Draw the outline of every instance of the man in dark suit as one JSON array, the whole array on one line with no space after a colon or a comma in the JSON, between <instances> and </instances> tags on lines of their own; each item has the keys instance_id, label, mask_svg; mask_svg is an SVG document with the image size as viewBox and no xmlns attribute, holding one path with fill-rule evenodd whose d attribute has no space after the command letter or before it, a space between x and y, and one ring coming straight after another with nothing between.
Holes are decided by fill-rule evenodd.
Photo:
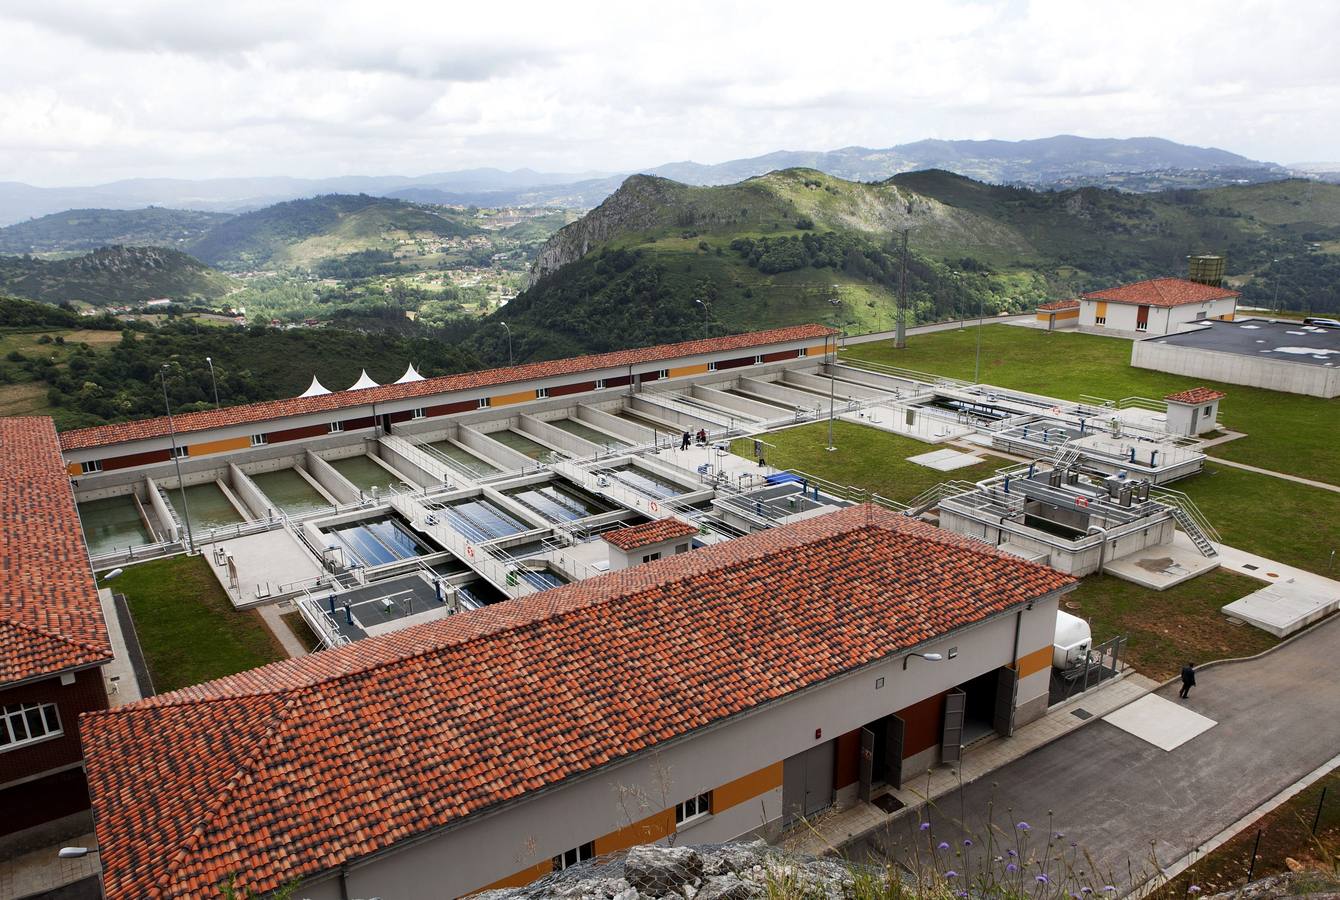
<instances>
[{"instance_id":1,"label":"man in dark suit","mask_svg":"<svg viewBox=\"0 0 1340 900\"><path fill-rule=\"evenodd\" d=\"M1191 661L1186 662L1181 671L1182 686L1179 695L1180 699L1187 699L1190 689L1196 684L1195 675L1195 670Z\"/></svg>"}]
</instances>

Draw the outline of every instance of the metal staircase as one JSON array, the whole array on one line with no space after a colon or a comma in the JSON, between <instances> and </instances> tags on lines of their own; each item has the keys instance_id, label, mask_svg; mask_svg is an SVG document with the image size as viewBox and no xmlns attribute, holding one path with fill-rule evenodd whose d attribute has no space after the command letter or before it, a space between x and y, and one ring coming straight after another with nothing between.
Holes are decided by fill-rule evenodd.
<instances>
[{"instance_id":1,"label":"metal staircase","mask_svg":"<svg viewBox=\"0 0 1340 900\"><path fill-rule=\"evenodd\" d=\"M1212 543L1192 517L1187 512L1179 506L1172 506L1172 512L1174 519L1195 545L1203 557L1211 558L1216 557L1218 553Z\"/></svg>"},{"instance_id":2,"label":"metal staircase","mask_svg":"<svg viewBox=\"0 0 1340 900\"><path fill-rule=\"evenodd\" d=\"M1151 490L1151 498L1168 507L1181 530L1189 537L1202 555L1210 559L1219 555L1213 544L1222 542L1221 536L1190 497L1180 491L1164 488Z\"/></svg>"}]
</instances>

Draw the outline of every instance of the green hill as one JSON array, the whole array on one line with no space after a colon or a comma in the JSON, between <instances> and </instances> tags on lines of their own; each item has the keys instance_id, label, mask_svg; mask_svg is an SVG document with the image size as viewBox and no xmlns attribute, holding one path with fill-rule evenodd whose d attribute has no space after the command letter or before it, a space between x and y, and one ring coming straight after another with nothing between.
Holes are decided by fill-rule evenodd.
<instances>
[{"instance_id":1,"label":"green hill","mask_svg":"<svg viewBox=\"0 0 1340 900\"><path fill-rule=\"evenodd\" d=\"M234 289L233 280L180 251L157 247L133 247L111 246L69 259L47 260L24 256L0 257L0 290L15 296L56 304L69 301L80 301L95 305L131 304L159 298L169 298L183 303L218 299Z\"/></svg>"},{"instance_id":2,"label":"green hill","mask_svg":"<svg viewBox=\"0 0 1340 900\"><path fill-rule=\"evenodd\" d=\"M312 269L323 261L369 251L391 253L481 233L479 229L451 210L365 195L328 195L281 203L235 217L216 226L189 246L192 253L209 264L230 269L289 268Z\"/></svg>"},{"instance_id":3,"label":"green hill","mask_svg":"<svg viewBox=\"0 0 1340 900\"><path fill-rule=\"evenodd\" d=\"M709 333L819 320L854 332L892 328L899 280L901 229L909 229L908 296L912 322L1023 310L1038 302L1120 282L1185 271L1187 255L1209 252L1227 254L1230 273L1250 300L1261 295L1265 268L1275 259L1301 260L1318 280L1334 256L1309 250L1310 243L1340 237L1340 187L1294 181L1197 191L1132 194L1092 188L1053 192L989 185L942 171L909 172L876 184L851 182L806 169L790 169L719 187L693 187L650 176L633 176L602 205L555 234L540 251L531 287L494 317L507 320L525 346L542 355L702 335L705 300ZM1340 299L1322 294L1310 309L1340 308Z\"/></svg>"},{"instance_id":4,"label":"green hill","mask_svg":"<svg viewBox=\"0 0 1340 900\"><path fill-rule=\"evenodd\" d=\"M0 254L53 253L90 250L111 245L180 247L198 239L213 227L232 218L231 214L150 207L134 210L96 209L68 210L0 228Z\"/></svg>"}]
</instances>

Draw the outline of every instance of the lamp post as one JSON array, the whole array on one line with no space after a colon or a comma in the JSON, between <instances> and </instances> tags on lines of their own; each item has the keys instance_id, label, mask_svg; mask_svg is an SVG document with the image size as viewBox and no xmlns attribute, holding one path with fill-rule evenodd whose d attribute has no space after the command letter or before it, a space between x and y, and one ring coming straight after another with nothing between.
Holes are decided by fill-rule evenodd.
<instances>
[{"instance_id":1,"label":"lamp post","mask_svg":"<svg viewBox=\"0 0 1340 900\"><path fill-rule=\"evenodd\" d=\"M944 659L942 654L935 652L915 652L907 654L903 659L903 670L906 671L911 657L918 657L930 661L940 661Z\"/></svg>"},{"instance_id":2,"label":"lamp post","mask_svg":"<svg viewBox=\"0 0 1340 900\"><path fill-rule=\"evenodd\" d=\"M1275 269L1275 273L1273 291L1272 310L1277 313L1279 312L1278 298L1279 290L1279 271L1278 267L1279 259L1272 259L1272 265Z\"/></svg>"},{"instance_id":3,"label":"lamp post","mask_svg":"<svg viewBox=\"0 0 1340 900\"><path fill-rule=\"evenodd\" d=\"M693 302L702 306L704 313L704 339L707 339L709 335L709 310L705 301L696 297Z\"/></svg>"},{"instance_id":4,"label":"lamp post","mask_svg":"<svg viewBox=\"0 0 1340 900\"><path fill-rule=\"evenodd\" d=\"M980 370L981 338L984 315L984 295L979 296L979 317L977 329L976 352L974 374L974 384L980 383Z\"/></svg>"},{"instance_id":5,"label":"lamp post","mask_svg":"<svg viewBox=\"0 0 1340 900\"><path fill-rule=\"evenodd\" d=\"M206 357L206 361L210 372L216 409L220 408L220 404L216 377L211 357Z\"/></svg>"},{"instance_id":6,"label":"lamp post","mask_svg":"<svg viewBox=\"0 0 1340 900\"><path fill-rule=\"evenodd\" d=\"M69 846L60 848L58 852L58 858L65 859L73 859L82 858L92 854L100 853L98 849L79 846Z\"/></svg>"},{"instance_id":7,"label":"lamp post","mask_svg":"<svg viewBox=\"0 0 1340 900\"><path fill-rule=\"evenodd\" d=\"M508 346L508 353L509 367L513 366L513 353L512 332L506 322L500 322L500 325L504 328L507 334Z\"/></svg>"},{"instance_id":8,"label":"lamp post","mask_svg":"<svg viewBox=\"0 0 1340 900\"><path fill-rule=\"evenodd\" d=\"M836 352L836 335L831 335L834 342L834 350L828 361L830 380L830 408L828 422L828 440L827 451L833 451L837 449L834 444L833 433L833 424L835 412L835 374Z\"/></svg>"},{"instance_id":9,"label":"lamp post","mask_svg":"<svg viewBox=\"0 0 1340 900\"><path fill-rule=\"evenodd\" d=\"M194 554L194 549L188 502L185 492L185 486L181 470L177 444L175 438L175 425L170 406L166 383L166 375L169 367L166 363L160 369L160 380L162 384L165 407L169 424L171 447L171 451L176 471L181 497L186 528L188 554Z\"/></svg>"}]
</instances>

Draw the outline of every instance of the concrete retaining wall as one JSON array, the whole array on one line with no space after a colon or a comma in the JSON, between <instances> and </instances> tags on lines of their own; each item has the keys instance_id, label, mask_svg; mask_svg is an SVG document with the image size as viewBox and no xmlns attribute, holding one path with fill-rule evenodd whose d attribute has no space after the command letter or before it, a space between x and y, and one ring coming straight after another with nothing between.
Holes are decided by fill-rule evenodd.
<instances>
[{"instance_id":1,"label":"concrete retaining wall","mask_svg":"<svg viewBox=\"0 0 1340 900\"><path fill-rule=\"evenodd\" d=\"M1238 354L1159 343L1155 341L1139 341L1133 344L1131 366L1214 381L1245 385L1279 391L1328 398L1340 397L1340 369L1245 356Z\"/></svg>"},{"instance_id":2,"label":"concrete retaining wall","mask_svg":"<svg viewBox=\"0 0 1340 900\"><path fill-rule=\"evenodd\" d=\"M602 451L603 447L569 433L527 414L518 416L516 430L544 444L557 449L574 457L581 458L593 456Z\"/></svg>"},{"instance_id":3,"label":"concrete retaining wall","mask_svg":"<svg viewBox=\"0 0 1340 900\"><path fill-rule=\"evenodd\" d=\"M172 541L180 540L180 530L177 523L177 519L164 501L156 483L152 478L145 477L145 481L148 501L160 526L160 537Z\"/></svg>"},{"instance_id":4,"label":"concrete retaining wall","mask_svg":"<svg viewBox=\"0 0 1340 900\"><path fill-rule=\"evenodd\" d=\"M306 472L330 495L341 505L355 503L360 500L360 491L344 478L327 462L315 453L308 450L306 457ZM346 456L358 454L342 454Z\"/></svg>"},{"instance_id":5,"label":"concrete retaining wall","mask_svg":"<svg viewBox=\"0 0 1340 900\"><path fill-rule=\"evenodd\" d=\"M587 406L577 407L574 417L576 420L639 444L652 442L654 436L652 430L620 418L600 409Z\"/></svg>"},{"instance_id":6,"label":"concrete retaining wall","mask_svg":"<svg viewBox=\"0 0 1340 900\"><path fill-rule=\"evenodd\" d=\"M275 511L265 496L246 474L235 464L229 463L229 481L231 485L233 494L241 501L250 512L249 518L267 518Z\"/></svg>"}]
</instances>

